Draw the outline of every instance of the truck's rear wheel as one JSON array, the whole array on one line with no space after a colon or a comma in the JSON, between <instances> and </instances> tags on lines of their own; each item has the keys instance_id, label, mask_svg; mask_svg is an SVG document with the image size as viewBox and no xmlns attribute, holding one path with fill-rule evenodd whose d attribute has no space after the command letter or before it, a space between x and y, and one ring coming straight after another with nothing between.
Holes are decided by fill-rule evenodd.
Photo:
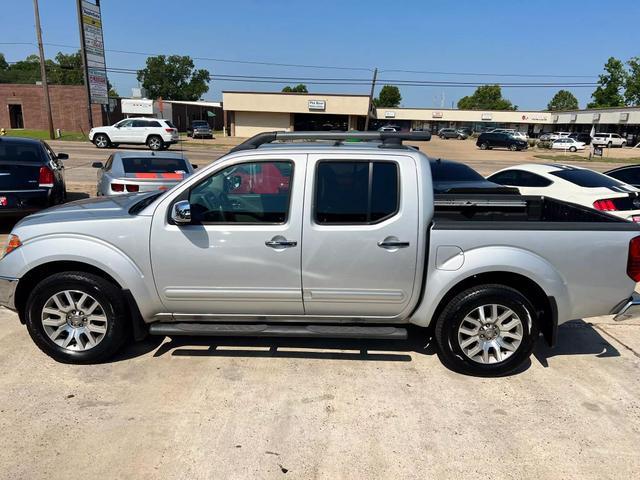
<instances>
[{"instance_id":1,"label":"truck's rear wheel","mask_svg":"<svg viewBox=\"0 0 640 480\"><path fill-rule=\"evenodd\" d=\"M499 376L511 373L530 357L538 335L535 310L531 302L518 291L502 285L491 284L473 287L458 294L447 304L437 321L435 329L435 338L438 344L443 362L454 370L474 375L485 376Z\"/></svg>"},{"instance_id":2,"label":"truck's rear wheel","mask_svg":"<svg viewBox=\"0 0 640 480\"><path fill-rule=\"evenodd\" d=\"M121 347L126 338L127 331L126 310L120 290L110 282L98 276L83 272L64 272L49 276L36 285L28 298L25 310L27 328L36 345L45 353L60 362L81 364L98 362L108 359Z\"/></svg>"}]
</instances>

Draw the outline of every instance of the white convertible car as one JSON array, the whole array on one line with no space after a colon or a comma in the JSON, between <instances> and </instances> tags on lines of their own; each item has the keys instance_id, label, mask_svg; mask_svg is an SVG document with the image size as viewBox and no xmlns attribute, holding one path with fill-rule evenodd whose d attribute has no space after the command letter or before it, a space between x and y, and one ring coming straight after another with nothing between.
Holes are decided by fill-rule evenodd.
<instances>
[{"instance_id":1,"label":"white convertible car","mask_svg":"<svg viewBox=\"0 0 640 480\"><path fill-rule=\"evenodd\" d=\"M640 222L640 190L632 186L605 175L592 170L571 165L555 164L523 164L510 167L499 171L488 177L489 181L506 186L517 187L522 195L541 195L597 209L631 221Z\"/></svg>"}]
</instances>

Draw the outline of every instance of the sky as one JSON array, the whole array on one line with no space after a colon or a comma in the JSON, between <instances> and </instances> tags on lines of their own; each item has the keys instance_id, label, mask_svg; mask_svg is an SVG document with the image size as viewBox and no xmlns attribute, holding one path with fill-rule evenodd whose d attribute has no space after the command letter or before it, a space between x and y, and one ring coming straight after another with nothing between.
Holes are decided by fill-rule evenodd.
<instances>
[{"instance_id":1,"label":"sky","mask_svg":"<svg viewBox=\"0 0 640 480\"><path fill-rule=\"evenodd\" d=\"M262 83L216 79L217 75L370 80L373 68L379 68L379 87L387 80L465 82L473 84L492 83L594 83L610 55L625 60L640 55L639 0L610 1L592 0L537 1L417 0L341 0L237 0L231 1L101 0L107 68L140 69L147 56L114 52L120 50L157 54L179 54L192 56L197 67L209 70L214 77L204 98L219 102L222 90L280 91L285 84L307 83L310 92L368 94L370 87L364 81L354 85L312 85L308 82ZM17 61L37 51L32 0L2 0L0 19L0 49L8 61ZM51 44L79 46L76 5L74 0L39 0L45 53L48 58L60 51L71 54L75 49ZM405 86L400 86L403 107L453 107L462 96L472 94L475 86ZM517 86L503 88L503 95L523 110L544 109L552 96L561 86L528 88ZM137 83L135 75L109 72L109 79L121 96L129 96ZM582 108L586 106L594 87L568 87L577 97ZM342 68L310 68L225 62L212 59L334 67ZM511 76L504 75L543 75L539 77ZM28 45L7 45L24 42Z\"/></svg>"}]
</instances>

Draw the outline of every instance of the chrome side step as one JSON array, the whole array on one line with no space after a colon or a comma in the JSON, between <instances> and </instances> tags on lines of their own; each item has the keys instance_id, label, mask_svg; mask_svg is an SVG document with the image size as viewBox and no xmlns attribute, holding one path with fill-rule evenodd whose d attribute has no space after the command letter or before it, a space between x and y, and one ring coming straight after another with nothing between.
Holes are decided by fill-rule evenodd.
<instances>
[{"instance_id":1,"label":"chrome side step","mask_svg":"<svg viewBox=\"0 0 640 480\"><path fill-rule=\"evenodd\" d=\"M205 336L236 336L259 337L301 337L334 338L388 339L394 339L403 340L407 338L407 328L388 326L319 325L307 325L293 324L289 325L253 324L228 324L206 323L193 323L181 322L179 323L152 323L149 328L149 333L155 335L178 336L182 335Z\"/></svg>"}]
</instances>

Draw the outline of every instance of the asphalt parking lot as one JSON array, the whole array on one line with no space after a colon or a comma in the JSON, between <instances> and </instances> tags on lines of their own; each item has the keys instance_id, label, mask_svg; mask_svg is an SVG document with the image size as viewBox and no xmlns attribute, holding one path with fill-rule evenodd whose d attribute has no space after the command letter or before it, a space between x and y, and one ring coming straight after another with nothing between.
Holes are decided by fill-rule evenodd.
<instances>
[{"instance_id":1,"label":"asphalt parking lot","mask_svg":"<svg viewBox=\"0 0 640 480\"><path fill-rule=\"evenodd\" d=\"M640 478L640 319L617 324L609 317L573 321L560 328L558 346L551 350L540 341L530 363L515 375L497 379L470 378L445 369L423 330L416 329L405 342L188 338L174 340L156 338L130 346L114 361L100 365L80 366L58 364L40 352L14 314L2 308L0 318L0 442L0 479L104 478L364 478L528 478L599 479ZM485 175L516 162L536 161L533 152L478 151L471 142L435 140L420 146L428 155L465 161ZM70 154L66 172L69 189L76 199L95 194L94 161L104 161L110 152L76 142L51 142L53 148ZM225 152L224 146L187 145L185 153L197 165L205 165ZM589 163L597 170L612 168L616 163ZM610 156L631 156L633 152L615 150Z\"/></svg>"}]
</instances>

